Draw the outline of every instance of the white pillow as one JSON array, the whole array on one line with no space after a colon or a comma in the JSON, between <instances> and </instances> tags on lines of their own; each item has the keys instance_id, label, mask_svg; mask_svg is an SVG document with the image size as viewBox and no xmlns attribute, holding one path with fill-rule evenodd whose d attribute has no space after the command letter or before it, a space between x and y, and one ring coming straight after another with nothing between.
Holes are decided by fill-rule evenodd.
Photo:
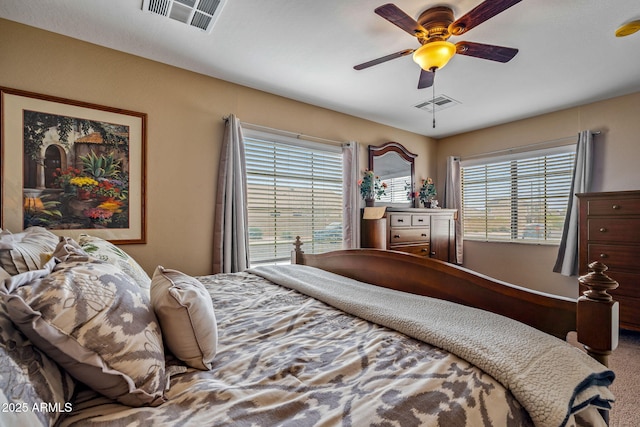
<instances>
[{"instance_id":1,"label":"white pillow","mask_svg":"<svg viewBox=\"0 0 640 427\"><path fill-rule=\"evenodd\" d=\"M196 279L183 273L158 266L154 273L151 284L151 304L157 316L166 346L177 358L185 362L188 366L203 370L210 370L216 353L218 337L216 320L212 300L204 285Z\"/></svg>"}]
</instances>

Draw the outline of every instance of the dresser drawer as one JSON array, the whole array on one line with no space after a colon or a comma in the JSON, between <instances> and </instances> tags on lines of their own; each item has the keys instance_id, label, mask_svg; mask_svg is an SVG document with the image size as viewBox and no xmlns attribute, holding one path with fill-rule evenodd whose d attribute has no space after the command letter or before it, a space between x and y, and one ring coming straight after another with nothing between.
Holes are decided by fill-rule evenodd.
<instances>
[{"instance_id":1,"label":"dresser drawer","mask_svg":"<svg viewBox=\"0 0 640 427\"><path fill-rule=\"evenodd\" d=\"M411 225L415 227L415 226L428 227L430 226L430 215L414 214L411 217Z\"/></svg>"},{"instance_id":2,"label":"dresser drawer","mask_svg":"<svg viewBox=\"0 0 640 427\"><path fill-rule=\"evenodd\" d=\"M614 271L608 271L604 273L611 278L619 283L619 287L612 291L611 290L612 294L618 295L622 295L637 298L640 300L640 274L636 273L629 273Z\"/></svg>"},{"instance_id":3,"label":"dresser drawer","mask_svg":"<svg viewBox=\"0 0 640 427\"><path fill-rule=\"evenodd\" d=\"M623 199L615 200L617 199L601 200L588 200L587 215L605 215L609 216L626 215L637 215L640 210L640 198L634 199Z\"/></svg>"},{"instance_id":4,"label":"dresser drawer","mask_svg":"<svg viewBox=\"0 0 640 427\"><path fill-rule=\"evenodd\" d=\"M390 214L389 219L390 227L410 227L412 222L411 215L412 214Z\"/></svg>"},{"instance_id":5,"label":"dresser drawer","mask_svg":"<svg viewBox=\"0 0 640 427\"><path fill-rule=\"evenodd\" d=\"M606 265L610 270L640 271L638 264L638 260L640 256L640 246L606 245L608 244L595 244L589 243L587 248L588 258L588 263L595 261L600 261Z\"/></svg>"},{"instance_id":6,"label":"dresser drawer","mask_svg":"<svg viewBox=\"0 0 640 427\"><path fill-rule=\"evenodd\" d=\"M605 274L612 279L618 282L619 286L615 289L607 292L617 301L620 297L627 297L638 298L640 301L640 274L636 273L627 273L615 271L606 271ZM586 286L580 285L579 289L580 297L588 290Z\"/></svg>"},{"instance_id":7,"label":"dresser drawer","mask_svg":"<svg viewBox=\"0 0 640 427\"><path fill-rule=\"evenodd\" d=\"M640 218L627 219L601 218L590 218L588 221L588 239L590 242L597 241L607 241L625 243L636 243L640 241Z\"/></svg>"},{"instance_id":8,"label":"dresser drawer","mask_svg":"<svg viewBox=\"0 0 640 427\"><path fill-rule=\"evenodd\" d=\"M405 229L401 228L392 228L390 231L390 240L389 238L390 245L405 243L416 242L429 242L430 238L430 230L427 226L426 228L409 228Z\"/></svg>"},{"instance_id":9,"label":"dresser drawer","mask_svg":"<svg viewBox=\"0 0 640 427\"><path fill-rule=\"evenodd\" d=\"M430 244L425 244L423 245L417 245L401 246L393 248L395 250L405 252L425 257L430 257Z\"/></svg>"}]
</instances>

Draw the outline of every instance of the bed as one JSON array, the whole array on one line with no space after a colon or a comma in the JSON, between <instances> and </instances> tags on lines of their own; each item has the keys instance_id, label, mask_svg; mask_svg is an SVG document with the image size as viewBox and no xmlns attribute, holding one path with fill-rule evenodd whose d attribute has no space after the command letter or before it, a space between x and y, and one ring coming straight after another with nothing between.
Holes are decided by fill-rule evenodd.
<instances>
[{"instance_id":1,"label":"bed","mask_svg":"<svg viewBox=\"0 0 640 427\"><path fill-rule=\"evenodd\" d=\"M595 265L593 274L582 281L591 291L579 301L527 291L449 264L395 252L372 250L350 250L307 256L297 239L291 265L258 267L239 273L193 277L159 265L150 278L131 257L115 246L94 236L60 237L35 226L20 233L0 232L0 259L2 279L0 305L0 425L97 426L361 426L547 426L604 426L614 398L609 389L615 375L606 366L606 357L616 346L616 305L605 291L616 285L605 278L603 266ZM591 355L563 341L574 330Z\"/></svg>"}]
</instances>

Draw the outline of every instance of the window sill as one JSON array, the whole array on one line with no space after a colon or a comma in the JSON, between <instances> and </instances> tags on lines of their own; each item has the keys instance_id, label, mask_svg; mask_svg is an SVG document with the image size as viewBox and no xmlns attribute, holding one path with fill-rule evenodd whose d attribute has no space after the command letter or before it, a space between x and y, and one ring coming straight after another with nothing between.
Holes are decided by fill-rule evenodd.
<instances>
[{"instance_id":1,"label":"window sill","mask_svg":"<svg viewBox=\"0 0 640 427\"><path fill-rule=\"evenodd\" d=\"M481 239L467 238L463 238L464 241L476 242L485 243L490 243L513 244L531 245L542 246L559 246L561 241L545 241L523 240L493 240Z\"/></svg>"}]
</instances>

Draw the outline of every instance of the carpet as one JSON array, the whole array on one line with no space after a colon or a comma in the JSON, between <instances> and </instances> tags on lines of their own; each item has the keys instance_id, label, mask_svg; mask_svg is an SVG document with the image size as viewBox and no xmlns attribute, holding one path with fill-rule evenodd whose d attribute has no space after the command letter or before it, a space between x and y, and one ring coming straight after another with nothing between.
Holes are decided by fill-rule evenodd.
<instances>
[{"instance_id":1,"label":"carpet","mask_svg":"<svg viewBox=\"0 0 640 427\"><path fill-rule=\"evenodd\" d=\"M618 347L609 358L609 367L615 372L616 376L611 388L616 400L610 413L610 427L640 427L640 332L621 330ZM577 341L575 332L568 334L567 341L576 346L583 348Z\"/></svg>"},{"instance_id":2,"label":"carpet","mask_svg":"<svg viewBox=\"0 0 640 427\"><path fill-rule=\"evenodd\" d=\"M620 339L619 346L610 357L609 363L610 367L616 374L616 378L611 387L611 389L617 399L610 414L610 427L635 427L640 426L640 332L635 332L623 330L620 333Z\"/></svg>"}]
</instances>

